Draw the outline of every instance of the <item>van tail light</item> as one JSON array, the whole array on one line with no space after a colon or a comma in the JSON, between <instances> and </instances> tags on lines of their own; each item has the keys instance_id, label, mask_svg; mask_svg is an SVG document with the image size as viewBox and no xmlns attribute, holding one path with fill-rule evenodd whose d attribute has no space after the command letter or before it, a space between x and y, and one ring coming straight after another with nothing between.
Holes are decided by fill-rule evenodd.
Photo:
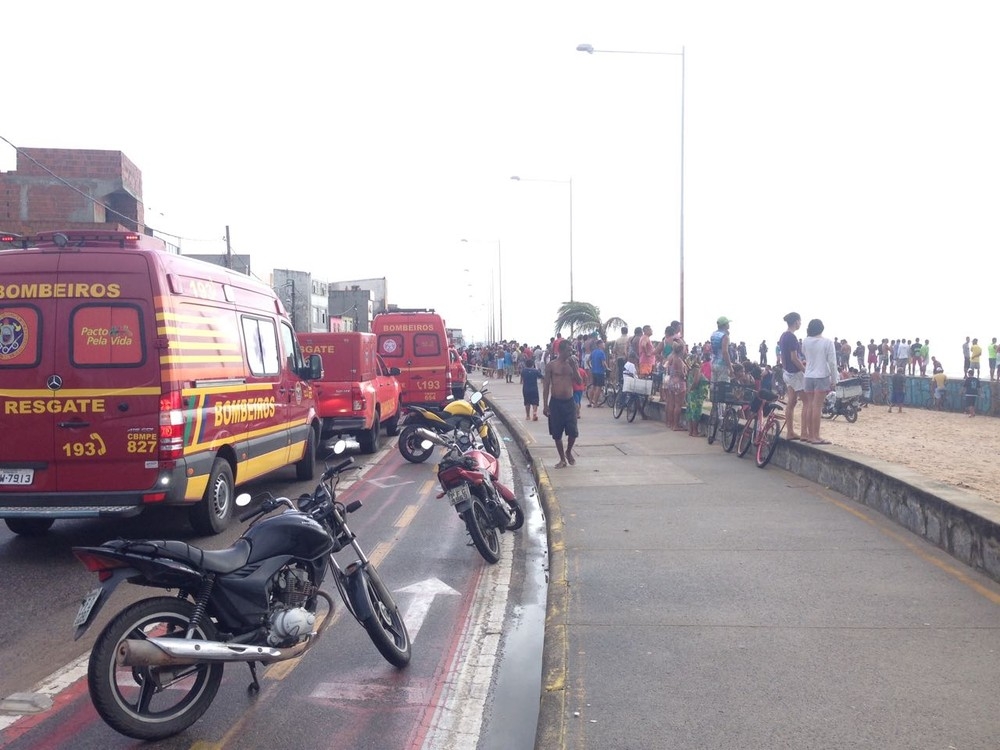
<instances>
[{"instance_id":1,"label":"van tail light","mask_svg":"<svg viewBox=\"0 0 1000 750\"><path fill-rule=\"evenodd\" d=\"M159 452L161 461L177 460L183 456L184 442L184 418L182 406L182 397L180 391L171 391L161 395L159 413Z\"/></svg>"},{"instance_id":2,"label":"van tail light","mask_svg":"<svg viewBox=\"0 0 1000 750\"><path fill-rule=\"evenodd\" d=\"M366 399L360 387L356 385L352 387L352 410L356 412L364 411L366 404Z\"/></svg>"}]
</instances>

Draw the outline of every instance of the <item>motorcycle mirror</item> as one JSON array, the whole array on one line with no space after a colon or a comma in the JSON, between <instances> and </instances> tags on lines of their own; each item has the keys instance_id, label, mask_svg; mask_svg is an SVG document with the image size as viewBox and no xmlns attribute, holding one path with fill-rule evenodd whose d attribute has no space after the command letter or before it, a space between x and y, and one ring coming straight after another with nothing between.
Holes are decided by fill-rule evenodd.
<instances>
[{"instance_id":1,"label":"motorcycle mirror","mask_svg":"<svg viewBox=\"0 0 1000 750\"><path fill-rule=\"evenodd\" d=\"M250 504L252 498L249 493L241 493L236 497L235 502L238 507L244 507Z\"/></svg>"},{"instance_id":2,"label":"motorcycle mirror","mask_svg":"<svg viewBox=\"0 0 1000 750\"><path fill-rule=\"evenodd\" d=\"M483 398L482 393L478 391L472 395L469 399L470 402L475 405Z\"/></svg>"},{"instance_id":3,"label":"motorcycle mirror","mask_svg":"<svg viewBox=\"0 0 1000 750\"><path fill-rule=\"evenodd\" d=\"M334 455L338 455L344 452L347 448L347 441L340 439L334 443L332 447L332 451Z\"/></svg>"}]
</instances>

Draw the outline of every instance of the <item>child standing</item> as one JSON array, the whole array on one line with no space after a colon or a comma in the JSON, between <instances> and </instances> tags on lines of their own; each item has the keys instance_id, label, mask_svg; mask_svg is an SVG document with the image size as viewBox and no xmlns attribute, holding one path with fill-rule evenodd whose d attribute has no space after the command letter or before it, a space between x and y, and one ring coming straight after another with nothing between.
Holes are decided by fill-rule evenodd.
<instances>
[{"instance_id":1,"label":"child standing","mask_svg":"<svg viewBox=\"0 0 1000 750\"><path fill-rule=\"evenodd\" d=\"M902 413L902 407L904 399L904 394L906 379L904 366L899 366L896 370L891 379L891 402L888 410L891 414L893 406L896 406L898 413Z\"/></svg>"}]
</instances>

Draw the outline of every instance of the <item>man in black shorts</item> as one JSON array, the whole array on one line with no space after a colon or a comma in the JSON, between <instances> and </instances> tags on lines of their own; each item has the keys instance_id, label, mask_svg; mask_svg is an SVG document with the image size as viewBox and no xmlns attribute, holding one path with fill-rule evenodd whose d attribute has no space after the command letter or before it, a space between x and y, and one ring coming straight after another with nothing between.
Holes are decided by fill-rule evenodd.
<instances>
[{"instance_id":1,"label":"man in black shorts","mask_svg":"<svg viewBox=\"0 0 1000 750\"><path fill-rule=\"evenodd\" d=\"M572 345L568 339L561 339L559 343L558 358L550 362L545 368L543 384L543 413L548 419L549 431L555 442L560 461L554 467L563 468L576 463L572 450L578 435L576 404L573 395L573 386L583 384L576 358L571 356ZM567 444L564 450L562 437L565 432L567 439Z\"/></svg>"}]
</instances>

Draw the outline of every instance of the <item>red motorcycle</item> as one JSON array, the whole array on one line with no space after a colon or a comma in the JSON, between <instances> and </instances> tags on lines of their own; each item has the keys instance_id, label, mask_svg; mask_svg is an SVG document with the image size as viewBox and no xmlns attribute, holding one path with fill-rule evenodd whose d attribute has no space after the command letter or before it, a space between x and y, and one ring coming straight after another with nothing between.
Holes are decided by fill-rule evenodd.
<instances>
[{"instance_id":1,"label":"red motorcycle","mask_svg":"<svg viewBox=\"0 0 1000 750\"><path fill-rule=\"evenodd\" d=\"M522 528L524 521L524 513L511 490L499 482L499 460L475 445L463 434L456 439L418 427L416 431L426 443L439 445L445 449L438 467L438 480L443 490L437 497L447 497L463 520L474 545L485 560L491 564L498 563L500 556L499 534Z\"/></svg>"}]
</instances>

